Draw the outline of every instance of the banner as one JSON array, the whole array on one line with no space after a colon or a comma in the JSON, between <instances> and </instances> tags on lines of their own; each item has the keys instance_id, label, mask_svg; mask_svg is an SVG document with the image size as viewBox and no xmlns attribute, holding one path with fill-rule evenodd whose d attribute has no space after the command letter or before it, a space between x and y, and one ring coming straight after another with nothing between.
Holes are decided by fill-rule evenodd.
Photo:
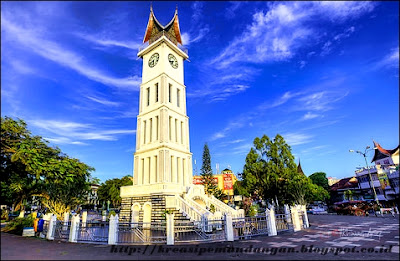
<instances>
[{"instance_id":1,"label":"banner","mask_svg":"<svg viewBox=\"0 0 400 261\"><path fill-rule=\"evenodd\" d=\"M386 173L378 173L378 178L381 185L381 188L384 189L389 186L389 181Z\"/></svg>"},{"instance_id":2,"label":"banner","mask_svg":"<svg viewBox=\"0 0 400 261\"><path fill-rule=\"evenodd\" d=\"M233 188L232 174L223 174L223 180L224 190L232 190Z\"/></svg>"},{"instance_id":3,"label":"banner","mask_svg":"<svg viewBox=\"0 0 400 261\"><path fill-rule=\"evenodd\" d=\"M204 184L203 183L201 177L202 176L194 176L193 179L193 184L198 185Z\"/></svg>"}]
</instances>

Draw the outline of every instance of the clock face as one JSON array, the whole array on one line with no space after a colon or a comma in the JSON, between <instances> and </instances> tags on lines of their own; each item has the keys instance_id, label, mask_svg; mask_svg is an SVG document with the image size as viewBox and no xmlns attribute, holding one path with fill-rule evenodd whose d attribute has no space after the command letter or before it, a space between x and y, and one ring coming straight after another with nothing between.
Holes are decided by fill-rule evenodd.
<instances>
[{"instance_id":1,"label":"clock face","mask_svg":"<svg viewBox=\"0 0 400 261\"><path fill-rule=\"evenodd\" d=\"M168 60L171 65L174 69L178 68L178 62L175 56L171 54L168 55Z\"/></svg>"},{"instance_id":2,"label":"clock face","mask_svg":"<svg viewBox=\"0 0 400 261\"><path fill-rule=\"evenodd\" d=\"M150 58L148 63L149 67L154 67L157 63L159 59L159 55L158 53L154 53Z\"/></svg>"}]
</instances>

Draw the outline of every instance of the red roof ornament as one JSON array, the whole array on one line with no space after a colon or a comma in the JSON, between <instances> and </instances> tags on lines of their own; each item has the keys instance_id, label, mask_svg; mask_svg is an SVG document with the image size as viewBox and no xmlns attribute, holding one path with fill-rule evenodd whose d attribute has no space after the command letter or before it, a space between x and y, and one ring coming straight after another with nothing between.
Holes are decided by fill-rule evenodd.
<instances>
[{"instance_id":1,"label":"red roof ornament","mask_svg":"<svg viewBox=\"0 0 400 261\"><path fill-rule=\"evenodd\" d=\"M152 6L150 8L150 13L149 20L147 26L145 35L142 43L149 41L149 45L150 44L158 39L163 35L164 35L175 44L179 43L182 44L181 34L180 32L178 14L177 7L173 17L169 23L164 27L156 18L153 11Z\"/></svg>"},{"instance_id":2,"label":"red roof ornament","mask_svg":"<svg viewBox=\"0 0 400 261\"><path fill-rule=\"evenodd\" d=\"M373 140L374 146L374 151L375 153L373 158L371 162L388 157L391 157L394 153L398 152L400 146L398 146L394 149L391 150L383 149L380 144L374 141Z\"/></svg>"}]
</instances>

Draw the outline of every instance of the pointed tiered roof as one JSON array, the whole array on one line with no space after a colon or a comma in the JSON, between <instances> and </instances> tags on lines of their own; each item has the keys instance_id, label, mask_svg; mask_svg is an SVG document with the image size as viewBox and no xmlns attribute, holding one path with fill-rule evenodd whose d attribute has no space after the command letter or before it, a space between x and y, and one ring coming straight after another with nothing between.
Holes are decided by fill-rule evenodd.
<instances>
[{"instance_id":1,"label":"pointed tiered roof","mask_svg":"<svg viewBox=\"0 0 400 261\"><path fill-rule=\"evenodd\" d=\"M149 20L147 26L145 35L142 43L149 41L149 45L150 44L157 40L163 35L164 35L176 45L179 43L182 45L182 41L179 27L178 12L176 7L174 15L171 21L165 26L161 25L161 24L156 18L154 14L152 6L150 8L150 13Z\"/></svg>"},{"instance_id":2,"label":"pointed tiered roof","mask_svg":"<svg viewBox=\"0 0 400 261\"><path fill-rule=\"evenodd\" d=\"M374 156L371 162L375 162L377 160L382 159L388 157L390 157L397 152L398 154L399 148L400 146L398 146L394 149L391 150L383 149L380 144L374 141L373 140L375 150L374 151Z\"/></svg>"},{"instance_id":3,"label":"pointed tiered roof","mask_svg":"<svg viewBox=\"0 0 400 261\"><path fill-rule=\"evenodd\" d=\"M302 169L300 162L300 159L299 162L297 169L297 172L300 174L304 175L305 177L305 175Z\"/></svg>"}]
</instances>

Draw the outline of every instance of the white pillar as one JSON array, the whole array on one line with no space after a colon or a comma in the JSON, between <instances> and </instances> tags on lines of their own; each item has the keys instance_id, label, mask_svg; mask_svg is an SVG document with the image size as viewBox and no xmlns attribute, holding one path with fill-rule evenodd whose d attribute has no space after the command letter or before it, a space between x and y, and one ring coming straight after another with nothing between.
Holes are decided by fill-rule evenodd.
<instances>
[{"instance_id":1,"label":"white pillar","mask_svg":"<svg viewBox=\"0 0 400 261\"><path fill-rule=\"evenodd\" d=\"M82 216L82 227L86 227L87 219L87 211L83 211Z\"/></svg>"},{"instance_id":2,"label":"white pillar","mask_svg":"<svg viewBox=\"0 0 400 261\"><path fill-rule=\"evenodd\" d=\"M167 214L166 217L166 225L167 241L167 245L174 245L174 214Z\"/></svg>"},{"instance_id":3,"label":"white pillar","mask_svg":"<svg viewBox=\"0 0 400 261\"><path fill-rule=\"evenodd\" d=\"M118 234L118 215L112 215L110 216L109 225L109 231L108 240L108 244L113 244L113 245L117 244Z\"/></svg>"},{"instance_id":4,"label":"white pillar","mask_svg":"<svg viewBox=\"0 0 400 261\"><path fill-rule=\"evenodd\" d=\"M73 242L76 243L77 241L77 235L79 227L80 218L79 215L74 215L71 219L71 224L69 236L69 242Z\"/></svg>"},{"instance_id":5,"label":"white pillar","mask_svg":"<svg viewBox=\"0 0 400 261\"><path fill-rule=\"evenodd\" d=\"M218 230L222 230L222 213L220 211L216 211L214 214L214 218L216 221L215 220L216 229Z\"/></svg>"},{"instance_id":6,"label":"white pillar","mask_svg":"<svg viewBox=\"0 0 400 261\"><path fill-rule=\"evenodd\" d=\"M63 230L67 230L68 228L69 216L69 212L65 212L64 215L64 217Z\"/></svg>"},{"instance_id":7,"label":"white pillar","mask_svg":"<svg viewBox=\"0 0 400 261\"><path fill-rule=\"evenodd\" d=\"M270 207L272 208L270 209L267 208L265 212L267 220L268 236L276 236L277 234L276 221L274 207Z\"/></svg>"},{"instance_id":8,"label":"white pillar","mask_svg":"<svg viewBox=\"0 0 400 261\"><path fill-rule=\"evenodd\" d=\"M306 209L306 205L301 205L301 208L303 212L304 216L304 222L303 220L304 224L304 227L307 228L309 227L309 223L308 216Z\"/></svg>"},{"instance_id":9,"label":"white pillar","mask_svg":"<svg viewBox=\"0 0 400 261\"><path fill-rule=\"evenodd\" d=\"M284 210L286 221L286 222L290 223L291 221L291 215L289 206L286 204L284 204Z\"/></svg>"},{"instance_id":10,"label":"white pillar","mask_svg":"<svg viewBox=\"0 0 400 261\"><path fill-rule=\"evenodd\" d=\"M225 229L226 241L234 241L233 224L232 220L232 216L229 214L225 214Z\"/></svg>"},{"instance_id":11,"label":"white pillar","mask_svg":"<svg viewBox=\"0 0 400 261\"><path fill-rule=\"evenodd\" d=\"M51 215L49 220L47 233L46 235L46 239L50 240L54 240L54 236L56 227L56 223L57 219L56 215L52 214L54 215Z\"/></svg>"},{"instance_id":12,"label":"white pillar","mask_svg":"<svg viewBox=\"0 0 400 261\"><path fill-rule=\"evenodd\" d=\"M291 206L290 208L292 221L293 223L294 232L301 230L300 225L299 216L298 211L296 206Z\"/></svg>"}]
</instances>

